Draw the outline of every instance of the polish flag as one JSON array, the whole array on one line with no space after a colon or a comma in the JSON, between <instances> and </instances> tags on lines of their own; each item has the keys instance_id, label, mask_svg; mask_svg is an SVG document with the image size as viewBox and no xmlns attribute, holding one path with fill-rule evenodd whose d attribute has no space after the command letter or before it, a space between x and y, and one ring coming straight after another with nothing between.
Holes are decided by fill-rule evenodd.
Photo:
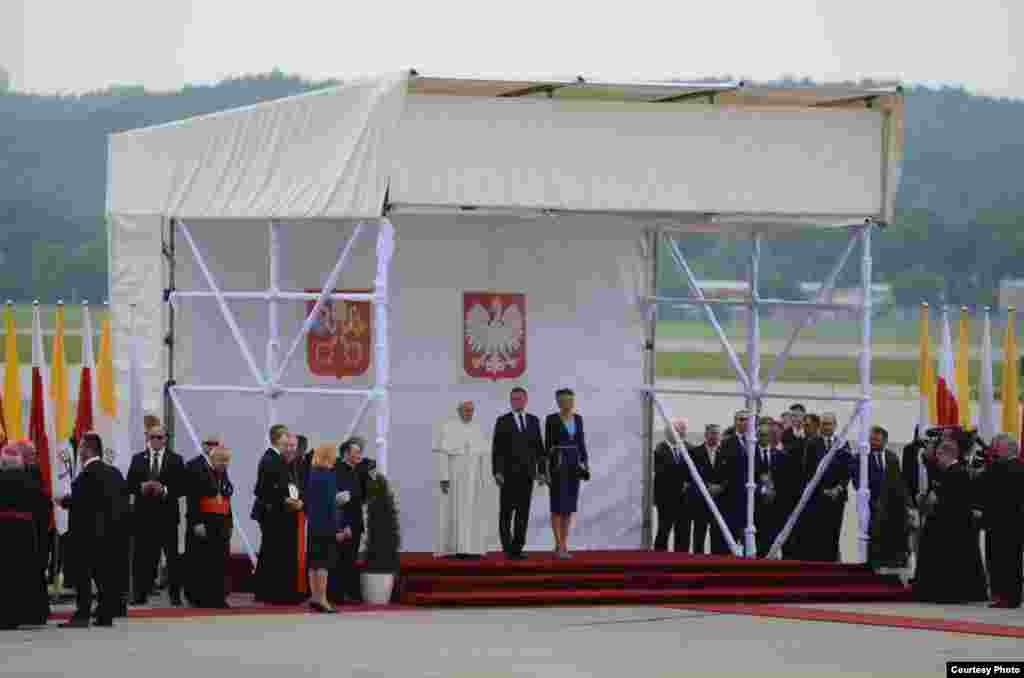
<instances>
[{"instance_id":1,"label":"polish flag","mask_svg":"<svg viewBox=\"0 0 1024 678\"><path fill-rule=\"evenodd\" d=\"M95 368L93 348L93 332L91 314L87 301L82 307L82 324L83 330L82 361L77 408L73 436L76 446L80 447L82 436L86 433L94 430L93 404L94 400L92 372ZM103 444L110 444L105 439Z\"/></svg>"},{"instance_id":2,"label":"polish flag","mask_svg":"<svg viewBox=\"0 0 1024 678\"><path fill-rule=\"evenodd\" d=\"M945 308L943 312L942 347L939 362L939 370L936 395L937 404L938 426L959 426L959 409L956 394L956 386L954 358L948 312Z\"/></svg>"},{"instance_id":3,"label":"polish flag","mask_svg":"<svg viewBox=\"0 0 1024 678\"><path fill-rule=\"evenodd\" d=\"M936 377L931 352L929 320L929 305L925 302L921 308L919 383L920 410L918 420L921 431L925 431L937 422L936 389Z\"/></svg>"},{"instance_id":4,"label":"polish flag","mask_svg":"<svg viewBox=\"0 0 1024 678\"><path fill-rule=\"evenodd\" d=\"M53 470L61 467L51 454L49 435L47 427L47 391L45 386L46 376L45 355L43 345L40 308L37 301L33 307L32 383L32 394L29 427L29 436L36 449L44 493L51 499L57 494L57 475ZM66 511L59 509L55 512L61 515L55 517L51 502L50 522L52 527L56 526L66 532L67 518Z\"/></svg>"}]
</instances>

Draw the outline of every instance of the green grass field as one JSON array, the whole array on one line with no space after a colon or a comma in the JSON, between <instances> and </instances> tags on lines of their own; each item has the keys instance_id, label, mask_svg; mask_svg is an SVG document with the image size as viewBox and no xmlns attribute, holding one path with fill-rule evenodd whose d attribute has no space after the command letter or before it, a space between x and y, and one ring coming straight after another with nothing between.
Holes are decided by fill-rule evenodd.
<instances>
[{"instance_id":1,"label":"green grass field","mask_svg":"<svg viewBox=\"0 0 1024 678\"><path fill-rule=\"evenodd\" d=\"M859 321L842 319L819 322L801 332L799 341L811 341L819 343L859 343L861 330ZM918 340L918 323L883 318L873 321L872 334L874 344L917 346ZM716 336L712 327L704 320L671 320L658 322L657 338L674 340L694 338L714 339ZM764 339L787 339L792 329L792 322L788 320L763 319L761 323L761 334ZM725 323L723 327L731 339L743 340L747 337L744 322Z\"/></svg>"}]
</instances>

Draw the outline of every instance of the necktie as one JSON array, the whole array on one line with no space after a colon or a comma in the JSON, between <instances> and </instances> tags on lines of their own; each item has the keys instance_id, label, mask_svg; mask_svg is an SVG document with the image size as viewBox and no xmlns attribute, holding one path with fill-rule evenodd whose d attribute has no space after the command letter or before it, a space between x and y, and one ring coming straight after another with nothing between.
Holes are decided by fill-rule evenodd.
<instances>
[{"instance_id":1,"label":"necktie","mask_svg":"<svg viewBox=\"0 0 1024 678\"><path fill-rule=\"evenodd\" d=\"M153 452L151 458L151 467L150 472L151 478L155 480L155 479L159 478L160 472L160 456L158 452Z\"/></svg>"},{"instance_id":2,"label":"necktie","mask_svg":"<svg viewBox=\"0 0 1024 678\"><path fill-rule=\"evenodd\" d=\"M830 437L827 437L825 441L825 447L826 453L831 450L832 446L832 441Z\"/></svg>"},{"instance_id":3,"label":"necktie","mask_svg":"<svg viewBox=\"0 0 1024 678\"><path fill-rule=\"evenodd\" d=\"M520 433L524 433L526 428L525 423L524 415L522 413L518 413L517 418L519 425Z\"/></svg>"},{"instance_id":4,"label":"necktie","mask_svg":"<svg viewBox=\"0 0 1024 678\"><path fill-rule=\"evenodd\" d=\"M682 459L680 450L677 446L673 448L674 456L675 460L677 464L680 463Z\"/></svg>"},{"instance_id":5,"label":"necktie","mask_svg":"<svg viewBox=\"0 0 1024 678\"><path fill-rule=\"evenodd\" d=\"M714 467L716 459L716 448L708 448L709 458L711 466Z\"/></svg>"},{"instance_id":6,"label":"necktie","mask_svg":"<svg viewBox=\"0 0 1024 678\"><path fill-rule=\"evenodd\" d=\"M879 470L883 470L881 458L881 455L879 451L875 451L873 454L875 463Z\"/></svg>"}]
</instances>

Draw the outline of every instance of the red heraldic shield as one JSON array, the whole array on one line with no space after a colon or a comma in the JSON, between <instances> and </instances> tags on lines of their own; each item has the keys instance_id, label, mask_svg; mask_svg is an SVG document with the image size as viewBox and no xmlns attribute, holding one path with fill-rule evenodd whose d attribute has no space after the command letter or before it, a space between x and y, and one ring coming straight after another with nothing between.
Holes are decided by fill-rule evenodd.
<instances>
[{"instance_id":1,"label":"red heraldic shield","mask_svg":"<svg viewBox=\"0 0 1024 678\"><path fill-rule=\"evenodd\" d=\"M463 292L463 368L468 377L495 380L518 378L524 374L526 366L526 294L485 292Z\"/></svg>"},{"instance_id":2,"label":"red heraldic shield","mask_svg":"<svg viewBox=\"0 0 1024 678\"><path fill-rule=\"evenodd\" d=\"M307 337L307 362L310 373L316 376L341 378L363 375L369 370L372 352L371 307L370 302L345 300L341 301L328 300L322 307ZM370 290L336 290L336 293L368 293ZM306 316L314 309L315 301L307 301L306 306ZM306 292L319 293L317 289L307 289Z\"/></svg>"}]
</instances>

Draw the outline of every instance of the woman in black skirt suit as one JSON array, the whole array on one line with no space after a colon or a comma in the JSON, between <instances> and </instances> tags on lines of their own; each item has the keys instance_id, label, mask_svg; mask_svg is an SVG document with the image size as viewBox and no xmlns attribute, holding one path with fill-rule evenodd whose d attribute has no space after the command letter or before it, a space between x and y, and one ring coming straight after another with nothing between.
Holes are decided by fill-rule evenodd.
<instances>
[{"instance_id":1,"label":"woman in black skirt suit","mask_svg":"<svg viewBox=\"0 0 1024 678\"><path fill-rule=\"evenodd\" d=\"M555 550L558 558L569 559L568 541L573 515L577 512L580 480L589 480L588 458L582 417L575 410L575 394L571 389L563 388L555 392L559 412L547 416L545 424L545 443L550 473L550 500L551 522L555 540Z\"/></svg>"}]
</instances>

